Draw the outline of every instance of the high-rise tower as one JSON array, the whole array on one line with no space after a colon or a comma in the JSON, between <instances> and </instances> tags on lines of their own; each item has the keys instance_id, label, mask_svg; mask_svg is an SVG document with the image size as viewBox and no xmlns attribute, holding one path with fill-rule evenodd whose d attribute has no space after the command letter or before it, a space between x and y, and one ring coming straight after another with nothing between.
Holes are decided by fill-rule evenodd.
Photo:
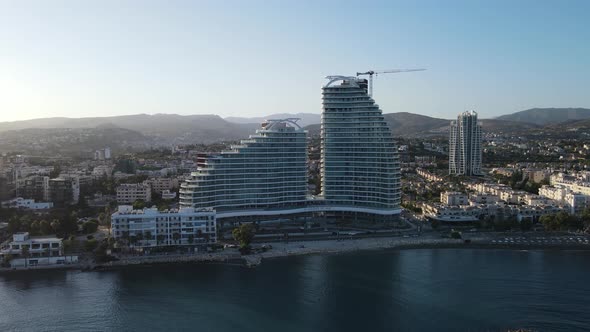
<instances>
[{"instance_id":1,"label":"high-rise tower","mask_svg":"<svg viewBox=\"0 0 590 332\"><path fill-rule=\"evenodd\" d=\"M379 107L367 93L367 80L354 77L328 76L329 81L323 88L323 110L321 122L321 194L328 205L355 207L367 214L396 215L400 213L400 171L397 150L389 127Z\"/></svg>"},{"instance_id":2,"label":"high-rise tower","mask_svg":"<svg viewBox=\"0 0 590 332\"><path fill-rule=\"evenodd\" d=\"M473 111L469 112L464 112L458 115L457 121L452 121L450 125L449 150L449 175L464 175L468 176L475 175L481 175L482 155L482 137L481 126L478 122L476 112Z\"/></svg>"}]
</instances>

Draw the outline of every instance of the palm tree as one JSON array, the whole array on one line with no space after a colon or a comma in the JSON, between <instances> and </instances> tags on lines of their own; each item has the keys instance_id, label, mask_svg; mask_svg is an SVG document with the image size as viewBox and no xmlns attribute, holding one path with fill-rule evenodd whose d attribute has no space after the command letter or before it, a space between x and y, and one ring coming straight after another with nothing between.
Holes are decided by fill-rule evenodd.
<instances>
[{"instance_id":1,"label":"palm tree","mask_svg":"<svg viewBox=\"0 0 590 332\"><path fill-rule=\"evenodd\" d=\"M29 246L27 245L23 245L22 247L21 254L22 256L25 260L25 269L27 266L27 262L29 255L30 257Z\"/></svg>"},{"instance_id":2,"label":"palm tree","mask_svg":"<svg viewBox=\"0 0 590 332\"><path fill-rule=\"evenodd\" d=\"M137 242L138 242L142 243L140 242L144 239L144 235L143 232L138 232L140 233L136 234L136 238Z\"/></svg>"},{"instance_id":3,"label":"palm tree","mask_svg":"<svg viewBox=\"0 0 590 332\"><path fill-rule=\"evenodd\" d=\"M134 236L129 236L129 243L134 246L137 242L137 237L133 235Z\"/></svg>"},{"instance_id":4,"label":"palm tree","mask_svg":"<svg viewBox=\"0 0 590 332\"><path fill-rule=\"evenodd\" d=\"M175 245L179 239L180 241L181 235L179 233L175 232L174 234L173 232L173 238L175 242Z\"/></svg>"},{"instance_id":5,"label":"palm tree","mask_svg":"<svg viewBox=\"0 0 590 332\"><path fill-rule=\"evenodd\" d=\"M153 240L154 236L152 235L151 231L147 231L145 234L145 239L149 241Z\"/></svg>"}]
</instances>

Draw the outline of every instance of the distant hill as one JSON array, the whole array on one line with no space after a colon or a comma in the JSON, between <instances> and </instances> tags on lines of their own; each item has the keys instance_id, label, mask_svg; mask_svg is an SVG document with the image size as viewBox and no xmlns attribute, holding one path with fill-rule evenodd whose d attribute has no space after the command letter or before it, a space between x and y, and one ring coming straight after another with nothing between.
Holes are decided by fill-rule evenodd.
<instances>
[{"instance_id":1,"label":"distant hill","mask_svg":"<svg viewBox=\"0 0 590 332\"><path fill-rule=\"evenodd\" d=\"M297 123L303 127L314 124L319 124L321 120L321 115L312 113L299 113L295 114L287 113L280 113L276 114L272 114L267 116L261 117L226 117L225 120L229 122L240 124L259 124L268 119L301 118Z\"/></svg>"},{"instance_id":2,"label":"distant hill","mask_svg":"<svg viewBox=\"0 0 590 332\"><path fill-rule=\"evenodd\" d=\"M236 140L247 136L254 131L258 124L238 124L229 122L216 115L193 115L185 116L173 114L158 114L154 115L138 114L124 116L77 118L49 118L0 123L0 132L12 130L33 129L68 128L74 129L85 128L121 128L139 132L144 135L157 138L159 143L164 144L189 143L205 143L228 140Z\"/></svg>"},{"instance_id":3,"label":"distant hill","mask_svg":"<svg viewBox=\"0 0 590 332\"><path fill-rule=\"evenodd\" d=\"M211 143L223 141L233 141L246 138L255 131L263 120L273 118L285 118L296 117L301 118L300 124L308 130L310 134L319 134L321 118L320 114L306 113L291 114L283 113L269 115L264 117L250 118L231 117L224 119L216 115L194 115L158 114L152 115L142 114L106 117L72 118L59 117L10 122L0 122L0 134L12 131L5 139L12 139L19 136L15 131L28 130L22 133L32 138L35 134L29 130L40 129L98 129L94 134L98 137L111 130L113 134L122 135L121 139L135 144L141 139L155 146L168 146L178 144ZM577 109L533 109L502 116L495 119L480 119L484 131L511 134L546 128L554 132L564 129L587 128L590 121L590 109L575 108ZM447 135L450 120L437 118L405 112L383 114L395 136L410 136ZM39 130L39 134L51 135L55 132Z\"/></svg>"},{"instance_id":4,"label":"distant hill","mask_svg":"<svg viewBox=\"0 0 590 332\"><path fill-rule=\"evenodd\" d=\"M395 136L408 135L414 136L426 132L441 129L448 127L450 120L437 118L416 114L405 112L399 112L397 113L392 113L384 114L384 118L388 123Z\"/></svg>"},{"instance_id":5,"label":"distant hill","mask_svg":"<svg viewBox=\"0 0 590 332\"><path fill-rule=\"evenodd\" d=\"M409 136L420 135L430 131L443 130L449 125L450 120L441 119L422 115L405 112L400 112L396 113L392 113L384 114L384 118L388 123L392 131L395 136ZM310 135L315 135L320 133L320 124L314 124L306 126L306 129Z\"/></svg>"},{"instance_id":6,"label":"distant hill","mask_svg":"<svg viewBox=\"0 0 590 332\"><path fill-rule=\"evenodd\" d=\"M92 156L94 150L109 146L114 152L123 151L148 149L153 146L153 140L136 131L119 128L113 128L97 127L95 128L33 128L17 130L11 130L0 132L0 150L5 151L17 151L24 152L35 155L72 156L78 156L87 157Z\"/></svg>"},{"instance_id":7,"label":"distant hill","mask_svg":"<svg viewBox=\"0 0 590 332\"><path fill-rule=\"evenodd\" d=\"M562 123L570 121L579 120L590 119L590 109L582 108L534 108L498 117L497 120L503 120L519 122L530 123L543 126L548 125Z\"/></svg>"},{"instance_id":8,"label":"distant hill","mask_svg":"<svg viewBox=\"0 0 590 332\"><path fill-rule=\"evenodd\" d=\"M405 112L399 112L397 113L390 113L384 114L384 118L388 123L395 137L396 136L413 136L440 135L447 135L451 120L443 119ZM483 131L494 132L517 132L523 130L527 130L542 127L534 124L494 119L480 119ZM305 128L312 136L320 133L320 124L314 125L310 125Z\"/></svg>"}]
</instances>

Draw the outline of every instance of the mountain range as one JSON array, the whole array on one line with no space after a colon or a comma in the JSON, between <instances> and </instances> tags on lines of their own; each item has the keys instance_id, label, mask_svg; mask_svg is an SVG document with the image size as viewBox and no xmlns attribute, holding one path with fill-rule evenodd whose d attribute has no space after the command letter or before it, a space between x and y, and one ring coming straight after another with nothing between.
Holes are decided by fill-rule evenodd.
<instances>
[{"instance_id":1,"label":"mountain range","mask_svg":"<svg viewBox=\"0 0 590 332\"><path fill-rule=\"evenodd\" d=\"M568 122L590 119L590 109L580 108L535 108L500 116L495 119L535 124L542 126L551 125Z\"/></svg>"},{"instance_id":2,"label":"mountain range","mask_svg":"<svg viewBox=\"0 0 590 332\"><path fill-rule=\"evenodd\" d=\"M279 114L274 114L263 117L226 117L225 120L229 122L240 124L255 124L257 125L268 119L277 119L294 118L298 118L298 124L303 127L315 124L319 124L321 120L321 115L313 113L299 113L295 114L283 113L277 113Z\"/></svg>"},{"instance_id":3,"label":"mountain range","mask_svg":"<svg viewBox=\"0 0 590 332\"><path fill-rule=\"evenodd\" d=\"M252 134L264 119L275 118L301 118L299 124L303 126L312 134L319 133L320 114L300 113L298 114L274 114L264 117L247 118L243 117L231 117L224 119L216 115L193 115L159 114L151 115L143 114L107 117L73 118L48 118L10 122L0 122L0 137L21 137L15 131L30 129L77 129L92 128L101 130L114 129L124 129L120 133L135 141L140 137L132 132L140 134L155 145L207 143L238 140ZM590 124L590 109L576 108L535 108L498 117L494 119L481 119L483 130L489 132L516 133L536 129L549 128L556 131L561 127L568 129L574 129L580 126L587 128ZM395 136L446 135L450 120L403 112L383 114ZM31 130L23 132L30 134ZM99 131L89 131L95 133Z\"/></svg>"}]
</instances>

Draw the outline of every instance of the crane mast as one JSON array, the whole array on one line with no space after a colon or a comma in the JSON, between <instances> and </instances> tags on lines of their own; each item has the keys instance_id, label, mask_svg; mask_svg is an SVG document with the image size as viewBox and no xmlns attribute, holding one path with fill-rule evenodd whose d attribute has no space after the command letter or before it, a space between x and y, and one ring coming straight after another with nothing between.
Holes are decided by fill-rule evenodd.
<instances>
[{"instance_id":1,"label":"crane mast","mask_svg":"<svg viewBox=\"0 0 590 332\"><path fill-rule=\"evenodd\" d=\"M371 70L364 72L357 72L356 75L357 77L363 75L368 75L369 77L369 96L373 96L373 75L391 73L411 72L418 71L423 71L427 69L391 69L393 70L389 70L377 71Z\"/></svg>"}]
</instances>

